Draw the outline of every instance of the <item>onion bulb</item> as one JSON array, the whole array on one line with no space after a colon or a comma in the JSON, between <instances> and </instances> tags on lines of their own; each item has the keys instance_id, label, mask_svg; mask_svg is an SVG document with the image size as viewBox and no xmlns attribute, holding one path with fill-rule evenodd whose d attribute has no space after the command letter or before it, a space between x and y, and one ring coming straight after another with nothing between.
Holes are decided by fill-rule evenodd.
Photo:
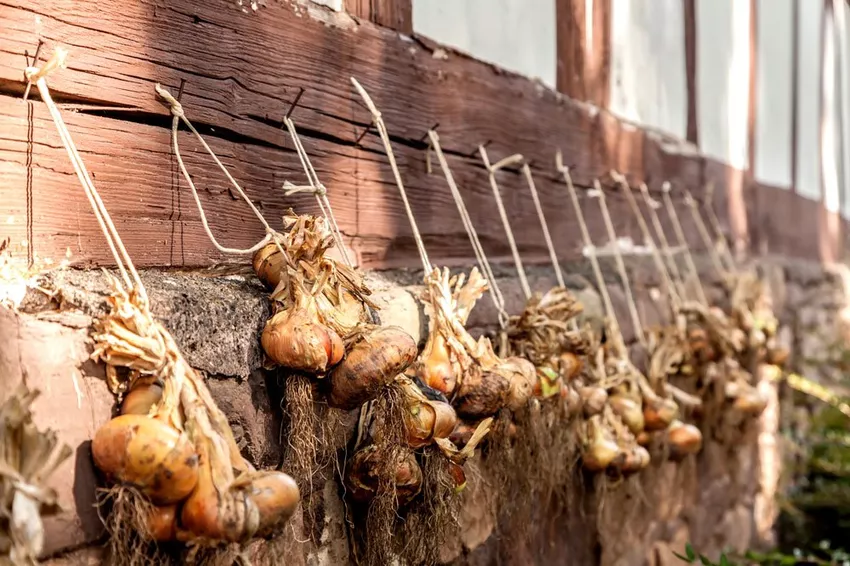
<instances>
[{"instance_id":1,"label":"onion bulb","mask_svg":"<svg viewBox=\"0 0 850 566\"><path fill-rule=\"evenodd\" d=\"M405 416L405 421L408 435L407 440L410 447L415 449L431 444L435 438L449 438L453 433L458 423L456 412L450 404L440 401L425 400L409 402Z\"/></svg>"},{"instance_id":2,"label":"onion bulb","mask_svg":"<svg viewBox=\"0 0 850 566\"><path fill-rule=\"evenodd\" d=\"M763 412L767 405L767 401L763 395L757 390L751 387L747 387L736 397L733 405L735 409L745 414L753 416L758 416Z\"/></svg>"},{"instance_id":3,"label":"onion bulb","mask_svg":"<svg viewBox=\"0 0 850 566\"><path fill-rule=\"evenodd\" d=\"M525 359L517 357L509 357L499 367L499 372L508 377L510 385L507 397L507 407L512 410L517 410L523 407L532 396L537 379L537 372L533 364L529 361Z\"/></svg>"},{"instance_id":4,"label":"onion bulb","mask_svg":"<svg viewBox=\"0 0 850 566\"><path fill-rule=\"evenodd\" d=\"M450 460L449 459L448 464L449 473L453 481L455 493L460 493L465 489L467 482L465 471L462 465Z\"/></svg>"},{"instance_id":5,"label":"onion bulb","mask_svg":"<svg viewBox=\"0 0 850 566\"><path fill-rule=\"evenodd\" d=\"M359 450L349 459L346 480L352 498L358 502L365 503L374 498L381 483L379 474L386 457L373 443ZM399 507L408 504L421 490L423 478L421 469L418 464L412 451L405 451L395 466L394 486Z\"/></svg>"},{"instance_id":6,"label":"onion bulb","mask_svg":"<svg viewBox=\"0 0 850 566\"><path fill-rule=\"evenodd\" d=\"M591 418L587 423L588 430L586 436L582 454L582 462L584 467L590 471L597 472L605 470L617 457L620 453L620 449L616 442L613 440L601 424L598 416Z\"/></svg>"},{"instance_id":7,"label":"onion bulb","mask_svg":"<svg viewBox=\"0 0 850 566\"><path fill-rule=\"evenodd\" d=\"M560 396L566 403L569 415L578 415L582 408L582 398L572 385L568 385L562 382Z\"/></svg>"},{"instance_id":8,"label":"onion bulb","mask_svg":"<svg viewBox=\"0 0 850 566\"><path fill-rule=\"evenodd\" d=\"M453 402L457 413L461 416L475 420L494 415L504 406L511 389L511 382L507 376L497 371L483 371L480 366L474 365L464 377L456 397Z\"/></svg>"},{"instance_id":9,"label":"onion bulb","mask_svg":"<svg viewBox=\"0 0 850 566\"><path fill-rule=\"evenodd\" d=\"M591 386L587 387L583 387L578 391L582 400L582 407L586 417L591 417L601 413L608 399L608 395L606 391L600 387Z\"/></svg>"},{"instance_id":10,"label":"onion bulb","mask_svg":"<svg viewBox=\"0 0 850 566\"><path fill-rule=\"evenodd\" d=\"M163 385L152 379L145 379L144 381L140 380L133 384L132 388L124 397L120 410L121 414L147 415L150 413L153 406L161 401L163 394Z\"/></svg>"},{"instance_id":11,"label":"onion bulb","mask_svg":"<svg viewBox=\"0 0 850 566\"><path fill-rule=\"evenodd\" d=\"M679 406L671 399L657 397L645 399L643 411L646 431L658 431L666 429L678 416Z\"/></svg>"},{"instance_id":12,"label":"onion bulb","mask_svg":"<svg viewBox=\"0 0 850 566\"><path fill-rule=\"evenodd\" d=\"M92 441L92 454L96 466L108 476L126 484L134 485L156 505L167 505L179 502L190 494L198 482L199 460L194 448L188 438L164 422L146 416L127 414L112 419L98 429Z\"/></svg>"},{"instance_id":13,"label":"onion bulb","mask_svg":"<svg viewBox=\"0 0 850 566\"><path fill-rule=\"evenodd\" d=\"M633 398L627 395L621 394L616 394L608 398L608 402L615 414L619 416L633 434L639 434L644 428L644 414L639 403Z\"/></svg>"},{"instance_id":14,"label":"onion bulb","mask_svg":"<svg viewBox=\"0 0 850 566\"><path fill-rule=\"evenodd\" d=\"M176 539L178 527L177 522L177 505L170 505L166 506L153 506L150 511L147 522L148 534L152 540L159 542L171 541Z\"/></svg>"},{"instance_id":15,"label":"onion bulb","mask_svg":"<svg viewBox=\"0 0 850 566\"><path fill-rule=\"evenodd\" d=\"M330 372L328 382L329 390L328 403L331 407L347 410L352 410L373 399L415 360L417 353L417 347L412 337L399 327L393 326L380 327L375 326L362 333L350 347L343 360Z\"/></svg>"},{"instance_id":16,"label":"onion bulb","mask_svg":"<svg viewBox=\"0 0 850 566\"><path fill-rule=\"evenodd\" d=\"M477 428L477 423L471 424L461 420L458 420L454 429L449 436L449 440L459 448L461 448L467 444Z\"/></svg>"},{"instance_id":17,"label":"onion bulb","mask_svg":"<svg viewBox=\"0 0 850 566\"><path fill-rule=\"evenodd\" d=\"M651 443L652 439L652 434L645 430L640 432L640 433L636 435L636 439L637 443L641 446L647 446Z\"/></svg>"},{"instance_id":18,"label":"onion bulb","mask_svg":"<svg viewBox=\"0 0 850 566\"><path fill-rule=\"evenodd\" d=\"M278 365L300 371L315 373L325 373L342 359L344 352L344 346L338 334L328 327L318 322L315 315L305 308L293 308L279 312L267 321L261 337L262 346L268 357Z\"/></svg>"},{"instance_id":19,"label":"onion bulb","mask_svg":"<svg viewBox=\"0 0 850 566\"><path fill-rule=\"evenodd\" d=\"M674 420L667 431L667 440L670 446L671 458L675 460L679 460L690 454L696 454L701 450L702 444L702 435L699 429L693 425L683 423L678 420Z\"/></svg>"},{"instance_id":20,"label":"onion bulb","mask_svg":"<svg viewBox=\"0 0 850 566\"><path fill-rule=\"evenodd\" d=\"M560 375L564 381L570 381L576 377L581 373L583 366L582 358L572 352L564 352L559 357L559 363Z\"/></svg>"},{"instance_id":21,"label":"onion bulb","mask_svg":"<svg viewBox=\"0 0 850 566\"><path fill-rule=\"evenodd\" d=\"M457 372L451 360L447 342L441 333L432 332L419 360L416 365L415 373L424 384L446 395L450 395L454 392L457 382Z\"/></svg>"},{"instance_id":22,"label":"onion bulb","mask_svg":"<svg viewBox=\"0 0 850 566\"><path fill-rule=\"evenodd\" d=\"M636 446L624 451L625 457L618 469L622 473L626 475L635 473L640 471L647 467L651 460L649 453L646 449L641 446Z\"/></svg>"},{"instance_id":23,"label":"onion bulb","mask_svg":"<svg viewBox=\"0 0 850 566\"><path fill-rule=\"evenodd\" d=\"M540 398L547 399L561 392L562 386L562 382L558 373L550 367L546 366L536 367L537 378L533 388L533 396Z\"/></svg>"},{"instance_id":24,"label":"onion bulb","mask_svg":"<svg viewBox=\"0 0 850 566\"><path fill-rule=\"evenodd\" d=\"M780 347L772 347L767 349L766 360L767 363L781 367L785 366L790 355L789 351L787 349Z\"/></svg>"},{"instance_id":25,"label":"onion bulb","mask_svg":"<svg viewBox=\"0 0 850 566\"><path fill-rule=\"evenodd\" d=\"M275 243L272 242L267 244L255 253L253 257L252 264L255 272L260 280L271 290L275 289L279 284L284 273L285 259Z\"/></svg>"}]
</instances>

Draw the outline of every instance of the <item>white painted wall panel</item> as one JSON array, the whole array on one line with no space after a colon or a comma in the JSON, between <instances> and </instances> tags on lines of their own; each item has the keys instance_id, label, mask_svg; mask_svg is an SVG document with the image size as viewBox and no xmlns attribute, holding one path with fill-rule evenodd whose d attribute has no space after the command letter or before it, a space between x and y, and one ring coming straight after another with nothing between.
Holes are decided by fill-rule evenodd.
<instances>
[{"instance_id":1,"label":"white painted wall panel","mask_svg":"<svg viewBox=\"0 0 850 566\"><path fill-rule=\"evenodd\" d=\"M697 51L697 99L700 149L707 154L741 169L747 167L747 127L749 80L749 3L741 0L696 0Z\"/></svg>"},{"instance_id":2,"label":"white painted wall panel","mask_svg":"<svg viewBox=\"0 0 850 566\"><path fill-rule=\"evenodd\" d=\"M757 115L756 119L755 176L757 180L776 186L790 188L793 181L791 177L792 129L793 50L792 39L794 24L794 0L759 0L758 7Z\"/></svg>"},{"instance_id":3,"label":"white painted wall panel","mask_svg":"<svg viewBox=\"0 0 850 566\"><path fill-rule=\"evenodd\" d=\"M656 128L678 137L685 138L687 125L687 101L683 3L679 0L612 0L611 7L612 44L611 49L611 83L610 108L612 112L640 124Z\"/></svg>"},{"instance_id":4,"label":"white painted wall panel","mask_svg":"<svg viewBox=\"0 0 850 566\"><path fill-rule=\"evenodd\" d=\"M539 79L548 86L554 88L556 84L557 60L555 0L413 0L413 26L415 32L465 52L477 58L530 77Z\"/></svg>"},{"instance_id":5,"label":"white painted wall panel","mask_svg":"<svg viewBox=\"0 0 850 566\"><path fill-rule=\"evenodd\" d=\"M824 5L820 2L812 2L800 1L799 6L799 58L798 93L797 146L798 160L797 189L798 193L808 198L819 199L821 191L821 179L819 158L820 100L820 57L822 42L821 23Z\"/></svg>"}]
</instances>

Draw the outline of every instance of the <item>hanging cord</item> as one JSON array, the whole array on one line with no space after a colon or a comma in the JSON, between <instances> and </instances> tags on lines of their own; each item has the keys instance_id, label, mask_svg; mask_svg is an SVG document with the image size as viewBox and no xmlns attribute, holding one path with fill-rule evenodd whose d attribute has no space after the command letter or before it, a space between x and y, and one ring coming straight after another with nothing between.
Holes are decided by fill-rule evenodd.
<instances>
[{"instance_id":1,"label":"hanging cord","mask_svg":"<svg viewBox=\"0 0 850 566\"><path fill-rule=\"evenodd\" d=\"M720 256L724 259L728 272L735 273L737 270L737 263L734 258L723 231L718 217L711 203L713 202L713 195L715 186L713 182L710 183L706 192L706 198L704 202L704 207L717 239L720 245Z\"/></svg>"},{"instance_id":2,"label":"hanging cord","mask_svg":"<svg viewBox=\"0 0 850 566\"><path fill-rule=\"evenodd\" d=\"M545 240L553 266L559 287L565 287L565 284L560 263L556 254L548 226L539 198L535 183L534 182L530 167L528 163L524 163L522 169L523 173L525 177L538 215Z\"/></svg>"},{"instance_id":3,"label":"hanging cord","mask_svg":"<svg viewBox=\"0 0 850 566\"><path fill-rule=\"evenodd\" d=\"M181 103L166 89L157 83L155 87L156 92L168 106L173 117L172 124L172 144L179 167L191 190L198 209L203 228L213 245L222 253L237 254L253 254L267 244L273 241L287 262L291 265L291 260L278 241L282 238L279 233L273 230L253 203L186 116ZM240 196L248 205L265 229L266 234L262 240L250 248L244 249L223 247L217 240L213 234L209 225L195 185L186 167L179 149L178 138L178 129L181 120L195 136L203 147L222 171Z\"/></svg>"},{"instance_id":4,"label":"hanging cord","mask_svg":"<svg viewBox=\"0 0 850 566\"><path fill-rule=\"evenodd\" d=\"M666 266L659 250L650 232L645 219L638 205L633 193L624 176L618 172L612 171L611 176L620 186L621 190L623 191L641 230L644 239L650 247L653 259L657 270L660 276L668 298L671 313L674 317L681 304L681 299L678 295Z\"/></svg>"},{"instance_id":5,"label":"hanging cord","mask_svg":"<svg viewBox=\"0 0 850 566\"><path fill-rule=\"evenodd\" d=\"M704 244L707 249L713 265L715 269L720 276L722 281L728 282L730 274L724 267L723 263L715 246L715 242L711 238L697 203L691 194L689 190L685 189L685 201L691 211L694 222L696 225Z\"/></svg>"},{"instance_id":6,"label":"hanging cord","mask_svg":"<svg viewBox=\"0 0 850 566\"><path fill-rule=\"evenodd\" d=\"M479 145L479 152L486 168L488 172L489 180L501 219L509 244L518 273L522 290L527 301L531 296L531 291L527 278L509 221L502 201L498 184L495 178L495 173L502 168L521 162L523 159L522 155L516 154L506 157L491 165L484 145Z\"/></svg>"},{"instance_id":7,"label":"hanging cord","mask_svg":"<svg viewBox=\"0 0 850 566\"><path fill-rule=\"evenodd\" d=\"M646 206L649 210L654 230L659 241L668 267L670 276L680 300L686 299L686 291L678 264L673 251L670 246L657 211L662 205L651 197L646 184L642 183L640 187L644 202Z\"/></svg>"},{"instance_id":8,"label":"hanging cord","mask_svg":"<svg viewBox=\"0 0 850 566\"><path fill-rule=\"evenodd\" d=\"M593 180L594 191L589 193L589 196L598 198L604 221L611 245L612 245L615 259L624 288L628 307L637 338L641 345L645 348L647 347L646 340L631 286L623 258L620 250L619 243L607 205L607 199L603 191L599 180Z\"/></svg>"},{"instance_id":9,"label":"hanging cord","mask_svg":"<svg viewBox=\"0 0 850 566\"><path fill-rule=\"evenodd\" d=\"M472 223L463 199L457 186L442 150L437 133L433 129L428 132L430 146L434 151L444 175L473 248L479 266L491 290L490 295L497 310L499 323L502 330L506 329L509 319L505 307L505 302L477 233Z\"/></svg>"},{"instance_id":10,"label":"hanging cord","mask_svg":"<svg viewBox=\"0 0 850 566\"><path fill-rule=\"evenodd\" d=\"M566 184L578 220L583 239L584 246L587 251L602 298L606 313L615 334L614 338L618 341L618 345L621 349L625 350L625 342L613 308L613 304L607 289L596 254L596 249L593 244L585 221L574 185L568 168L563 163L562 155L559 150L556 154L556 168L562 175Z\"/></svg>"},{"instance_id":11,"label":"hanging cord","mask_svg":"<svg viewBox=\"0 0 850 566\"><path fill-rule=\"evenodd\" d=\"M303 146L293 121L285 115L284 122L295 146L299 158L310 186L295 186L288 182L284 183L285 195L289 196L301 192L312 192L315 196L321 212L330 225L332 234L343 259L348 267L353 267L353 263L348 254L343 242L342 234L336 219L328 196L326 187L322 184Z\"/></svg>"},{"instance_id":12,"label":"hanging cord","mask_svg":"<svg viewBox=\"0 0 850 566\"><path fill-rule=\"evenodd\" d=\"M708 301L699 277L698 271L685 236L676 210L670 195L671 190L671 186L669 182L665 182L662 187L662 197L669 216L672 222L674 230L681 246L683 247L683 252L698 294L699 300L706 306L708 306Z\"/></svg>"},{"instance_id":13,"label":"hanging cord","mask_svg":"<svg viewBox=\"0 0 850 566\"><path fill-rule=\"evenodd\" d=\"M351 77L351 82L363 100L372 115L373 122L377 128L383 144L412 229L416 243L424 269L429 274L433 269L428 258L427 253L410 205L407 196L393 152L386 127L379 111L369 95L355 78Z\"/></svg>"},{"instance_id":14,"label":"hanging cord","mask_svg":"<svg viewBox=\"0 0 850 566\"><path fill-rule=\"evenodd\" d=\"M29 84L35 83L43 100L49 111L74 169L88 199L100 227L106 239L127 290L136 288L141 304L147 305L148 297L144 286L104 204L91 178L56 105L51 96L46 81L46 76L53 70L66 67L67 50L58 47L49 61L42 68L28 67L25 72Z\"/></svg>"}]
</instances>

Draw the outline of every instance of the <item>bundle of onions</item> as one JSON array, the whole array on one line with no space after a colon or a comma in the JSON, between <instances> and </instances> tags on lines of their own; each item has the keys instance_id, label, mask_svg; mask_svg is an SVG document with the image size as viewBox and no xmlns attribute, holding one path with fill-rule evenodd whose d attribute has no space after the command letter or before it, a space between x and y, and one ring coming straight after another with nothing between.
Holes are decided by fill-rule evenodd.
<instances>
[{"instance_id":1,"label":"bundle of onions","mask_svg":"<svg viewBox=\"0 0 850 566\"><path fill-rule=\"evenodd\" d=\"M503 407L516 408L523 406L532 394L536 380L536 372L532 363L525 359L516 357L501 358L495 354L490 340L484 336L475 341L464 327L471 309L487 288L487 283L474 267L467 281L463 274L451 277L448 269L436 269L427 275L422 299L429 319L429 335L424 350L408 372L430 387L443 393L451 402L460 417L474 420L494 415Z\"/></svg>"},{"instance_id":2,"label":"bundle of onions","mask_svg":"<svg viewBox=\"0 0 850 566\"><path fill-rule=\"evenodd\" d=\"M4 472L0 475L0 556L0 563L20 565L36 563L44 547L44 529L41 516L51 514L56 508L57 493L45 484L58 467L73 454L70 447L59 442L56 433L51 430L39 430L32 419L31 406L40 392L30 390L22 383L11 392L0 407L0 464Z\"/></svg>"},{"instance_id":3,"label":"bundle of onions","mask_svg":"<svg viewBox=\"0 0 850 566\"><path fill-rule=\"evenodd\" d=\"M293 513L300 500L299 490L292 478L282 472L257 470L241 456L226 417L216 405L200 375L185 361L168 332L151 317L147 304L134 289L128 293L113 279L114 290L109 299L111 311L95 323L93 360L105 362L110 383L116 393L123 395L122 414L108 422L97 431L91 444L95 465L116 484L115 491L133 487L156 506L144 517L134 519L148 522L143 528L150 538L228 542L243 542L277 532ZM129 378L119 378L118 368L129 370Z\"/></svg>"},{"instance_id":4,"label":"bundle of onions","mask_svg":"<svg viewBox=\"0 0 850 566\"><path fill-rule=\"evenodd\" d=\"M534 389L534 396L545 400L562 394L562 389L569 387L570 382L580 374L583 366L583 356L587 354L589 347L589 340L584 332L570 330L570 321L582 313L583 307L567 289L562 287L555 287L541 296L535 295L530 298L521 314L510 319L507 332L511 354L527 359L533 363L537 371L537 382Z\"/></svg>"}]
</instances>

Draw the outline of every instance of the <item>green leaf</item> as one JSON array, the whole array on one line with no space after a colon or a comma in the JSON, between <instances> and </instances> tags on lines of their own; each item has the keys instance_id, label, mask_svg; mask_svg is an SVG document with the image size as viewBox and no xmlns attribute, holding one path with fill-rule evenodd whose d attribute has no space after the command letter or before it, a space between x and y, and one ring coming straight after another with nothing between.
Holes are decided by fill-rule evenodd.
<instances>
[{"instance_id":1,"label":"green leaf","mask_svg":"<svg viewBox=\"0 0 850 566\"><path fill-rule=\"evenodd\" d=\"M684 562L688 563L692 563L693 561L687 557L678 553L674 551L673 550L673 554L678 558Z\"/></svg>"},{"instance_id":2,"label":"green leaf","mask_svg":"<svg viewBox=\"0 0 850 566\"><path fill-rule=\"evenodd\" d=\"M686 543L685 547L685 551L689 562L692 563L696 560L696 554L693 548L690 543Z\"/></svg>"},{"instance_id":3,"label":"green leaf","mask_svg":"<svg viewBox=\"0 0 850 566\"><path fill-rule=\"evenodd\" d=\"M704 566L714 566L710 559L704 555L700 554L699 557L700 561L703 565Z\"/></svg>"},{"instance_id":4,"label":"green leaf","mask_svg":"<svg viewBox=\"0 0 850 566\"><path fill-rule=\"evenodd\" d=\"M720 561L720 566L730 566L730 564L726 554L721 554Z\"/></svg>"}]
</instances>

